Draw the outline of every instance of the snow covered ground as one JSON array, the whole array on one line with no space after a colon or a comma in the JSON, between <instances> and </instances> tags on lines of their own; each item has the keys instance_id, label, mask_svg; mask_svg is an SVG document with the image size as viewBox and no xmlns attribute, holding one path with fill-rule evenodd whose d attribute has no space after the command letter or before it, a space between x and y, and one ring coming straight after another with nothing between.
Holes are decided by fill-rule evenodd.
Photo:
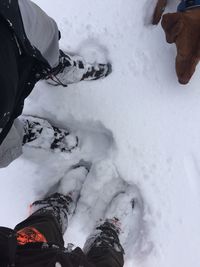
<instances>
[{"instance_id":1,"label":"snow covered ground","mask_svg":"<svg viewBox=\"0 0 200 267\"><path fill-rule=\"evenodd\" d=\"M127 1L119 0L72 0L35 0L49 15L56 19L62 33L61 48L83 55L89 60L110 60L113 65L113 73L107 79L94 82L84 82L64 88L51 88L41 81L26 102L24 113L45 117L63 127L70 126L74 132L81 132L82 140L80 152L72 156L53 154L44 151L24 149L24 155L7 168L0 171L0 202L1 225L12 227L27 216L30 203L43 195L49 186L59 180L73 162L83 158L93 163L92 171L83 192L82 203L70 225L69 231L65 238L66 242L73 242L77 245L83 246L85 239L102 208L104 199L123 182L138 185L144 200L144 227L142 243L139 249L126 260L126 266L158 267L178 267L199 266L200 258L199 250L200 244L200 121L199 113L200 109L199 67L188 86L179 85L175 74L174 61L176 53L175 46L166 44L164 33L160 26L154 27L150 25L150 18L155 4L154 0ZM170 1L168 12L175 11L177 1Z\"/></svg>"}]
</instances>

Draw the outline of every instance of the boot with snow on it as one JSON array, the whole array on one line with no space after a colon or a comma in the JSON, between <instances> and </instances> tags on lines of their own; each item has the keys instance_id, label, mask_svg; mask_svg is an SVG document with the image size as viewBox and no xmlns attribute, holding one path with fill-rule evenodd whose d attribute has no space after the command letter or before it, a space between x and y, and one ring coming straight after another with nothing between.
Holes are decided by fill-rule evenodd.
<instances>
[{"instance_id":1,"label":"boot with snow on it","mask_svg":"<svg viewBox=\"0 0 200 267\"><path fill-rule=\"evenodd\" d=\"M82 162L82 160L80 163L72 167L72 169L67 172L67 173L61 180L58 187L57 192L64 195L68 195L70 196L72 200L74 205L73 209L71 209L70 214L73 214L74 211L78 200L80 197L80 193L83 185L90 169L90 165L86 162ZM82 164L84 165L79 165Z\"/></svg>"},{"instance_id":2,"label":"boot with snow on it","mask_svg":"<svg viewBox=\"0 0 200 267\"><path fill-rule=\"evenodd\" d=\"M141 230L143 221L143 201L140 193L137 187L133 186L128 186L124 192L118 194L112 201L105 214L105 218L112 220L112 222L118 229L120 242L126 251L126 244L134 245L137 241L141 234Z\"/></svg>"},{"instance_id":3,"label":"boot with snow on it","mask_svg":"<svg viewBox=\"0 0 200 267\"><path fill-rule=\"evenodd\" d=\"M58 152L71 152L78 147L78 145L79 141L77 136L72 134L69 130L65 129L61 129L50 124L47 120L30 116L22 116L20 119L23 124L24 129L23 144L23 145L27 144L29 147L47 149L45 150L50 150Z\"/></svg>"},{"instance_id":4,"label":"boot with snow on it","mask_svg":"<svg viewBox=\"0 0 200 267\"><path fill-rule=\"evenodd\" d=\"M76 165L62 178L55 193L48 196L41 200L35 201L31 206L31 210L32 216L37 215L42 215L49 214L53 215L56 219L58 223L63 234L66 230L68 225L68 219L71 218L75 210L80 193L84 182L88 173L88 169L84 166Z\"/></svg>"},{"instance_id":5,"label":"boot with snow on it","mask_svg":"<svg viewBox=\"0 0 200 267\"><path fill-rule=\"evenodd\" d=\"M112 220L107 219L103 221L102 221L96 226L94 231L93 232L88 238L84 246L83 250L89 260L96 266L106 266L119 267L123 267L124 263L124 250L120 243L119 236L118 238L119 232L118 228L112 221Z\"/></svg>"},{"instance_id":6,"label":"boot with snow on it","mask_svg":"<svg viewBox=\"0 0 200 267\"><path fill-rule=\"evenodd\" d=\"M82 57L78 56L72 56L65 53L61 50L60 51L59 63L58 66L53 69L52 69L51 73L47 75L46 79L48 83L55 86L60 85L65 87L70 84L75 83L82 81L86 81L95 80L106 77L107 76L112 72L112 67L110 63L103 64L97 63L92 64L86 63Z\"/></svg>"},{"instance_id":7,"label":"boot with snow on it","mask_svg":"<svg viewBox=\"0 0 200 267\"><path fill-rule=\"evenodd\" d=\"M135 187L129 186L126 191L118 194L111 202L106 211L105 216L105 220L101 220L95 229L94 233L90 236L86 242L84 249L88 252L95 247L104 247L111 248L115 251L124 254L124 249L126 252L126 246L131 240L131 244L135 244L140 235L141 228L142 224L143 214L143 204L142 199L139 192Z\"/></svg>"}]
</instances>

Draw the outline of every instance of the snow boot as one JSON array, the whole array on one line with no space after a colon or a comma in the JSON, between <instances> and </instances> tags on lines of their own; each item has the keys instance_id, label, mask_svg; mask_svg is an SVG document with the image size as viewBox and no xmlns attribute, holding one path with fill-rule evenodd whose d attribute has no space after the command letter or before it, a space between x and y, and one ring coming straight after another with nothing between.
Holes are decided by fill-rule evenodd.
<instances>
[{"instance_id":1,"label":"snow boot","mask_svg":"<svg viewBox=\"0 0 200 267\"><path fill-rule=\"evenodd\" d=\"M126 244L130 241L132 245L134 245L141 233L141 229L143 220L143 203L141 195L137 187L133 186L128 186L124 192L118 194L112 201L106 212L105 216L106 220L111 221L116 228L118 228L120 242L124 248Z\"/></svg>"},{"instance_id":2,"label":"snow boot","mask_svg":"<svg viewBox=\"0 0 200 267\"><path fill-rule=\"evenodd\" d=\"M57 193L55 193L41 200L35 201L31 206L31 214L32 216L43 215L52 215L55 219L62 233L63 234L64 234L67 228L68 224L68 214L70 213L70 209L73 201L69 195L64 195Z\"/></svg>"},{"instance_id":3,"label":"snow boot","mask_svg":"<svg viewBox=\"0 0 200 267\"><path fill-rule=\"evenodd\" d=\"M139 192L137 188L129 186L126 191L118 194L111 202L106 211L105 215L105 219L100 221L95 228L94 233L90 236L86 242L84 249L87 253L93 247L110 247L114 250L118 252L124 253L124 249L126 252L126 243L128 243L130 238L131 243L135 243L139 237L142 223L143 211L143 203Z\"/></svg>"},{"instance_id":4,"label":"snow boot","mask_svg":"<svg viewBox=\"0 0 200 267\"><path fill-rule=\"evenodd\" d=\"M124 250L120 242L119 237L119 228L115 224L112 219L104 219L106 220L101 220L96 226L94 231L93 232L88 238L85 243L83 251L87 254L89 254L92 249L99 248L105 248L109 249L109 248L122 254L124 254Z\"/></svg>"},{"instance_id":5,"label":"snow boot","mask_svg":"<svg viewBox=\"0 0 200 267\"><path fill-rule=\"evenodd\" d=\"M78 56L72 56L65 53L61 50L60 51L59 63L58 66L53 69L52 70L50 74L46 77L47 82L52 85L60 85L65 87L69 84L76 83L83 80L95 80L106 77L107 76L112 72L112 67L110 63L102 64L94 63L96 64L91 64L85 63L85 62L82 57Z\"/></svg>"},{"instance_id":6,"label":"snow boot","mask_svg":"<svg viewBox=\"0 0 200 267\"><path fill-rule=\"evenodd\" d=\"M68 220L73 214L75 210L80 193L84 182L88 173L88 169L86 167L78 165L72 167L72 169L64 176L60 182L56 193L50 195L41 200L35 201L31 206L31 210L32 216L36 215L49 214L53 215L57 221L63 234L66 230L68 225Z\"/></svg>"},{"instance_id":7,"label":"snow boot","mask_svg":"<svg viewBox=\"0 0 200 267\"><path fill-rule=\"evenodd\" d=\"M98 80L98 79L107 77L112 71L112 67L110 63L103 64L97 63L93 63L95 64L87 64L86 67L86 71L83 76L81 80L87 81L94 80Z\"/></svg>"},{"instance_id":8,"label":"snow boot","mask_svg":"<svg viewBox=\"0 0 200 267\"><path fill-rule=\"evenodd\" d=\"M60 152L71 152L78 147L78 145L79 141L77 136L72 134L69 130L65 129L61 129L50 124L47 120L34 117L30 116L23 116L19 119L22 121L24 128L23 145L27 144L27 145L31 147L38 148Z\"/></svg>"},{"instance_id":9,"label":"snow boot","mask_svg":"<svg viewBox=\"0 0 200 267\"><path fill-rule=\"evenodd\" d=\"M80 193L85 180L90 169L90 164L86 163L88 162L81 161L80 163L72 167L72 169L67 172L67 173L61 180L58 187L57 192L61 194L70 196L73 202L69 214L73 214L74 211L79 198L80 198Z\"/></svg>"}]
</instances>

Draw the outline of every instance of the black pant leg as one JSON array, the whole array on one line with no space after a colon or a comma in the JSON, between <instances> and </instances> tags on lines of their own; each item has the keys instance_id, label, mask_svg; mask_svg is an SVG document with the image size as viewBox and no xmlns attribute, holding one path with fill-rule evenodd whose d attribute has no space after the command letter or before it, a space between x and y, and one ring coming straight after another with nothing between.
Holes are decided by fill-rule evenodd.
<instances>
[{"instance_id":1,"label":"black pant leg","mask_svg":"<svg viewBox=\"0 0 200 267\"><path fill-rule=\"evenodd\" d=\"M48 243L52 243L62 247L64 246L64 242L61 230L57 222L53 216L54 215L48 214L43 214L41 215L33 214L25 220L17 225L15 228L15 231L19 231L23 229L28 227L32 227L38 230L46 239Z\"/></svg>"},{"instance_id":2,"label":"black pant leg","mask_svg":"<svg viewBox=\"0 0 200 267\"><path fill-rule=\"evenodd\" d=\"M93 263L95 266L96 267L123 267L124 263L124 259L123 254L122 252L118 252L111 248L105 247L93 247L88 253L87 255L89 262Z\"/></svg>"},{"instance_id":3,"label":"black pant leg","mask_svg":"<svg viewBox=\"0 0 200 267\"><path fill-rule=\"evenodd\" d=\"M12 123L8 125L7 130L5 128L12 116L13 111L15 106L15 100L17 93L19 78L18 68L18 64L19 52L17 48L13 33L9 29L0 16L0 75L0 79L1 83L0 90L0 128L4 129L0 135L0 145L6 136L12 125Z\"/></svg>"}]
</instances>

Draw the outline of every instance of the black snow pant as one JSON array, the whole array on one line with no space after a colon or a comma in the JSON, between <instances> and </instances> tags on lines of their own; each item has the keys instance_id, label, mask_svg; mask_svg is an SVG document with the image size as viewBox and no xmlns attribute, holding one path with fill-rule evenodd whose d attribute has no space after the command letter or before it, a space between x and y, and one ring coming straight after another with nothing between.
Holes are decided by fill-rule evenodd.
<instances>
[{"instance_id":1,"label":"black snow pant","mask_svg":"<svg viewBox=\"0 0 200 267\"><path fill-rule=\"evenodd\" d=\"M29 95L37 81L36 76L35 78L36 73L35 69L40 68L39 63L36 67L36 60L25 54L18 43L15 35L9 28L4 20L0 16L0 35L1 39L0 44L0 79L1 83L0 90L0 128L3 129L0 133L0 144L2 143L9 131L14 121L22 112L23 107L24 103L24 99Z\"/></svg>"},{"instance_id":2,"label":"black snow pant","mask_svg":"<svg viewBox=\"0 0 200 267\"><path fill-rule=\"evenodd\" d=\"M8 26L6 21L0 17L0 168L6 167L14 160L22 154L22 133L20 123L15 121L18 116L22 113L25 98L30 94L39 77L35 74L42 73L43 66L34 58L25 53L12 30Z\"/></svg>"},{"instance_id":3,"label":"black snow pant","mask_svg":"<svg viewBox=\"0 0 200 267\"><path fill-rule=\"evenodd\" d=\"M15 227L15 231L19 232L23 232L23 229L35 229L40 233L42 237L44 237L47 243L55 244L61 247L65 246L62 234L62 228L60 224L56 218L53 210L46 211L48 212L41 214L36 212L34 213L24 221L20 223ZM94 245L89 251L86 256L80 248L77 248L70 253L69 254L69 259L71 259L71 265L74 267L78 267L80 264L80 262L85 262L84 267L123 267L124 261L122 252L118 252L111 247L97 247ZM28 234L32 234L32 231L24 231ZM78 260L80 257L82 261L78 262ZM45 240L39 240L40 242ZM68 223L66 220L66 224Z\"/></svg>"}]
</instances>

